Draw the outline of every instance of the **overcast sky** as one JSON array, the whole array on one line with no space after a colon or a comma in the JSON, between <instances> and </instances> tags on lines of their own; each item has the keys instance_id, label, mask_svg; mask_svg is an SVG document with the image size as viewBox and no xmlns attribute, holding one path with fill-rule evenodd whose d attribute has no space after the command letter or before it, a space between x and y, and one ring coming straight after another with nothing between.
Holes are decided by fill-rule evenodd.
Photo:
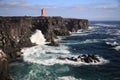
<instances>
[{"instance_id":1,"label":"overcast sky","mask_svg":"<svg viewBox=\"0 0 120 80\"><path fill-rule=\"evenodd\" d=\"M57 16L77 18L83 18L91 20L120 20L120 0L0 0L0 16L25 16L23 15L32 16L40 16L41 14L41 8L45 8L45 15L48 16Z\"/></svg>"}]
</instances>

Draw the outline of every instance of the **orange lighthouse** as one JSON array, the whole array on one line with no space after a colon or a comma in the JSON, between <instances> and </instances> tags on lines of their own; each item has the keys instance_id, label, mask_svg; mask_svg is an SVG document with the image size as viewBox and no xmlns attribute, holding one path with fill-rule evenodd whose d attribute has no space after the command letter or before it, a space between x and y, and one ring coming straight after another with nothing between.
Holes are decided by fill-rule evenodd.
<instances>
[{"instance_id":1,"label":"orange lighthouse","mask_svg":"<svg viewBox=\"0 0 120 80\"><path fill-rule=\"evenodd\" d=\"M41 16L45 16L45 11L43 7L41 10Z\"/></svg>"}]
</instances>

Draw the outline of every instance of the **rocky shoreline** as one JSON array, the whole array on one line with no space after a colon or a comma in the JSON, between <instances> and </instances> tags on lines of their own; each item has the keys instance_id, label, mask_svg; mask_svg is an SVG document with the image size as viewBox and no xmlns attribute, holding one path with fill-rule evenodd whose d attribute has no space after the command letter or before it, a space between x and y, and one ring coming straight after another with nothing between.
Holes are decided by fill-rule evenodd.
<instances>
[{"instance_id":1,"label":"rocky shoreline","mask_svg":"<svg viewBox=\"0 0 120 80\"><path fill-rule=\"evenodd\" d=\"M60 57L57 59L64 60L68 60L76 62L80 62L89 63L96 63L100 62L100 61L99 57L93 54L83 54L81 55L77 56L79 57L68 57L62 58L64 57Z\"/></svg>"},{"instance_id":2,"label":"rocky shoreline","mask_svg":"<svg viewBox=\"0 0 120 80\"><path fill-rule=\"evenodd\" d=\"M56 46L60 45L56 43L55 44L54 39L57 39L57 36L66 36L71 34L68 32L75 32L79 29L88 29L88 20L84 19L75 19L71 18L53 17L36 17L26 16L6 17L2 17L1 15L0 20L0 80L10 80L9 71L9 63L12 62L16 61L16 58L20 56L23 53L20 53L20 50L24 47L30 47L36 44L31 43L30 39L31 35L35 32L36 29L41 30L46 40L47 41L51 42L50 46Z\"/></svg>"}]
</instances>

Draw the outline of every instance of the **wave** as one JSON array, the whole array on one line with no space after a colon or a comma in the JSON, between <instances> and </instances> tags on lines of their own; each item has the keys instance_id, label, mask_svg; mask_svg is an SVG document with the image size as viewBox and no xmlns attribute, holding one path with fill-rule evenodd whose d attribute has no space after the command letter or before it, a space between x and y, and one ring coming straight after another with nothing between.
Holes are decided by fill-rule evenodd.
<instances>
[{"instance_id":1,"label":"wave","mask_svg":"<svg viewBox=\"0 0 120 80\"><path fill-rule=\"evenodd\" d=\"M118 25L112 24L106 24L102 23L98 23L93 25L98 26L110 27L116 27Z\"/></svg>"},{"instance_id":2,"label":"wave","mask_svg":"<svg viewBox=\"0 0 120 80\"><path fill-rule=\"evenodd\" d=\"M107 45L114 46L118 46L119 44L115 41L113 42L106 42Z\"/></svg>"},{"instance_id":3,"label":"wave","mask_svg":"<svg viewBox=\"0 0 120 80\"><path fill-rule=\"evenodd\" d=\"M50 58L53 57L53 58L58 55L62 54L62 55L70 53L68 49L68 47L61 45L58 47L54 47L43 45L37 45L39 46L35 46L30 48L25 48L20 51L24 53L25 54L22 54L24 61L37 63L39 62L40 63L43 63L38 61L44 60L45 62L45 60ZM36 60L37 62L35 62Z\"/></svg>"},{"instance_id":4,"label":"wave","mask_svg":"<svg viewBox=\"0 0 120 80\"><path fill-rule=\"evenodd\" d=\"M77 42L71 43L72 42L63 43L68 45L71 44L69 45L74 44L83 44L92 43L96 43L100 41L101 40L95 39L87 39L84 41Z\"/></svg>"},{"instance_id":5,"label":"wave","mask_svg":"<svg viewBox=\"0 0 120 80\"><path fill-rule=\"evenodd\" d=\"M101 57L99 57L100 61L101 62L95 63L86 63L79 61L78 62L72 61L65 59L67 60L61 60L57 58L59 57L71 57L76 55L68 54L64 54L62 53L67 53L70 51L66 50L64 49L66 48L62 48L60 49L59 47L59 51L56 47L56 49L58 52L56 53L59 53L60 54L55 54L56 52L55 51L51 49L50 50L52 54L45 54L48 52L46 52L48 47L44 48L46 47L37 46L35 47L30 48L26 49L23 49L22 52L24 53L23 56L24 61L32 63L35 63L45 65L52 65L59 64L63 65L66 64L75 66L88 65L95 65L104 64L108 62L108 61L104 59Z\"/></svg>"},{"instance_id":6,"label":"wave","mask_svg":"<svg viewBox=\"0 0 120 80\"><path fill-rule=\"evenodd\" d=\"M113 48L117 51L120 51L120 46L117 46Z\"/></svg>"},{"instance_id":7,"label":"wave","mask_svg":"<svg viewBox=\"0 0 120 80\"><path fill-rule=\"evenodd\" d=\"M40 30L36 30L34 34L30 37L31 42L39 45L44 44L45 44L45 40L46 41L43 34L42 34Z\"/></svg>"},{"instance_id":8,"label":"wave","mask_svg":"<svg viewBox=\"0 0 120 80\"><path fill-rule=\"evenodd\" d=\"M76 77L70 76L65 76L61 77L58 77L58 80L79 80L75 78ZM81 80L83 79L78 79Z\"/></svg>"}]
</instances>

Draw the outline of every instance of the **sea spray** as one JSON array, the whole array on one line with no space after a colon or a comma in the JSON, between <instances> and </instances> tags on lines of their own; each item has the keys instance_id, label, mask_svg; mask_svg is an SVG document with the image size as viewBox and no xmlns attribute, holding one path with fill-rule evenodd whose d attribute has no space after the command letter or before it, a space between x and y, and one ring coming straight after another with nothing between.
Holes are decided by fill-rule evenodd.
<instances>
[{"instance_id":1,"label":"sea spray","mask_svg":"<svg viewBox=\"0 0 120 80\"><path fill-rule=\"evenodd\" d=\"M45 44L45 40L44 36L41 32L40 30L36 30L34 34L30 37L31 42L36 44L39 45Z\"/></svg>"},{"instance_id":2,"label":"sea spray","mask_svg":"<svg viewBox=\"0 0 120 80\"><path fill-rule=\"evenodd\" d=\"M57 59L56 58L63 55L64 56L68 54L69 53L71 53L67 50L69 49L65 46L61 45L59 47L55 47L44 45L39 45L29 48L25 48L20 51L24 53L25 54L22 54L24 61L27 62L40 64L47 65L52 65L58 63L53 61Z\"/></svg>"},{"instance_id":3,"label":"sea spray","mask_svg":"<svg viewBox=\"0 0 120 80\"><path fill-rule=\"evenodd\" d=\"M117 46L112 49L115 49L116 51L120 51L120 46Z\"/></svg>"},{"instance_id":4,"label":"sea spray","mask_svg":"<svg viewBox=\"0 0 120 80\"><path fill-rule=\"evenodd\" d=\"M70 76L65 76L61 77L58 77L58 80L79 80L75 78L76 77ZM80 80L81 80L81 79L80 78Z\"/></svg>"},{"instance_id":5,"label":"sea spray","mask_svg":"<svg viewBox=\"0 0 120 80\"><path fill-rule=\"evenodd\" d=\"M69 53L69 52L65 46L56 47L52 47L44 45L38 45L40 46L35 46L30 48L24 49L22 49L23 54L24 52L23 57L24 61L27 62L39 64L50 66L51 65L59 64L63 65L66 64L75 66L88 65L99 65L107 63L108 61L104 59L101 57L99 57L100 61L101 62L95 63L85 63L80 61L76 62L72 61L65 59L67 60L61 60L57 58L60 57L74 57L72 56L76 57L79 55L74 56L76 55L70 54Z\"/></svg>"}]
</instances>

